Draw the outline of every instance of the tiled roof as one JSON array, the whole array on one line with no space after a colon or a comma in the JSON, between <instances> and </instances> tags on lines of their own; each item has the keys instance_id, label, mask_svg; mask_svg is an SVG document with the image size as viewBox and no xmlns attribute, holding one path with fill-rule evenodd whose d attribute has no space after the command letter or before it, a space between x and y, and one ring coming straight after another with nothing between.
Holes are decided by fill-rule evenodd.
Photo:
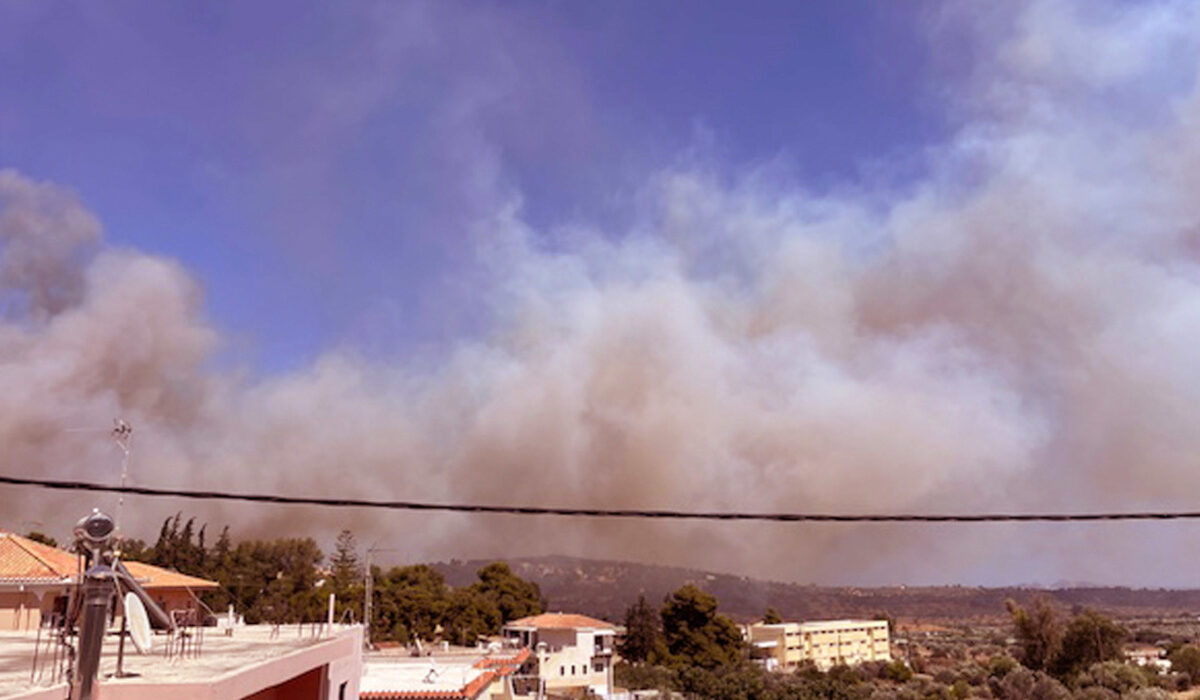
<instances>
[{"instance_id":1,"label":"tiled roof","mask_svg":"<svg viewBox=\"0 0 1200 700\"><path fill-rule=\"evenodd\" d=\"M140 562L126 561L124 563L129 572L144 588L151 589L173 588L208 589L219 589L220 583L172 571Z\"/></svg>"},{"instance_id":2,"label":"tiled roof","mask_svg":"<svg viewBox=\"0 0 1200 700\"><path fill-rule=\"evenodd\" d=\"M78 566L76 554L30 540L15 534L0 532L0 581L27 583L50 583L74 580ZM125 562L126 567L144 588L151 589L173 588L214 589L219 587L219 583L182 574L139 562Z\"/></svg>"},{"instance_id":3,"label":"tiled roof","mask_svg":"<svg viewBox=\"0 0 1200 700\"><path fill-rule=\"evenodd\" d=\"M615 630L616 626L610 623L583 615L560 613L546 613L514 620L507 623L505 627L516 628L559 629L611 629Z\"/></svg>"},{"instance_id":4,"label":"tiled roof","mask_svg":"<svg viewBox=\"0 0 1200 700\"><path fill-rule=\"evenodd\" d=\"M0 533L0 580L36 583L57 582L73 578L77 568L75 555L10 533Z\"/></svg>"}]
</instances>

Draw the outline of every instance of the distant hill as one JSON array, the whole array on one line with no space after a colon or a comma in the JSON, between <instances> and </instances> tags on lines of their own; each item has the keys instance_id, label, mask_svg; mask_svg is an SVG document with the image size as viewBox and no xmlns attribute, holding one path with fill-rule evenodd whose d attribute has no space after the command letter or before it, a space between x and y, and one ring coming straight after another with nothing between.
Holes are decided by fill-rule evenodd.
<instances>
[{"instance_id":1,"label":"distant hill","mask_svg":"<svg viewBox=\"0 0 1200 700\"><path fill-rule=\"evenodd\" d=\"M550 556L506 560L519 576L538 583L550 609L577 612L614 621L621 620L627 607L642 593L656 606L666 595L689 581L717 596L722 611L742 623L760 617L768 605L777 609L785 619L813 619L869 616L883 614L906 620L988 619L1004 616L1004 601L1010 597L1022 601L1041 591L1067 607L1082 606L1124 616L1200 615L1200 590L1134 589L1115 587L1076 587L1045 590L1025 587L990 588L957 586L917 587L829 587L765 581L676 567ZM432 564L454 586L476 581L475 572L492 560L452 561Z\"/></svg>"}]
</instances>

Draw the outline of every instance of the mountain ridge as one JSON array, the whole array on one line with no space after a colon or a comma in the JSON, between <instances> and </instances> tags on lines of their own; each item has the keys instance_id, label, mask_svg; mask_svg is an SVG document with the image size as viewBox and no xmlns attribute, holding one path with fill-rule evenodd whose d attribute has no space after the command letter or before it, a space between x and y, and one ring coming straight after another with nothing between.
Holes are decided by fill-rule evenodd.
<instances>
[{"instance_id":1,"label":"mountain ridge","mask_svg":"<svg viewBox=\"0 0 1200 700\"><path fill-rule=\"evenodd\" d=\"M621 621L627 608L642 594L654 605L682 585L690 582L718 597L721 611L741 623L760 618L767 607L774 607L786 620L884 616L907 620L978 620L1006 617L1004 602L1010 598L1023 601L1040 592L1067 608L1091 608L1121 616L1195 615L1200 609L1200 589L1132 588L1094 585L1062 587L1007 586L995 587L953 585L937 586L826 586L755 579L750 577L671 566L611 560L584 559L562 555L504 558L516 574L538 584L549 609L577 612L612 621ZM430 563L455 587L475 581L476 571L495 559Z\"/></svg>"}]
</instances>

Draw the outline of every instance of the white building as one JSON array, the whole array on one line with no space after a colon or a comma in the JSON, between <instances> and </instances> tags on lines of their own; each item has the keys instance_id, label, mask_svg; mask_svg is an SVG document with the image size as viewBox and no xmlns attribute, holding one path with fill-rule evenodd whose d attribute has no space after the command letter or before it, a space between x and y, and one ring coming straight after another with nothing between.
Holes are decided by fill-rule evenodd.
<instances>
[{"instance_id":1,"label":"white building","mask_svg":"<svg viewBox=\"0 0 1200 700\"><path fill-rule=\"evenodd\" d=\"M616 627L610 623L578 614L548 613L512 621L504 626L503 633L506 638L531 650L532 654L521 670L520 674L535 677L540 684L540 693L585 689L604 697L611 696L613 687L612 670Z\"/></svg>"},{"instance_id":2,"label":"white building","mask_svg":"<svg viewBox=\"0 0 1200 700\"><path fill-rule=\"evenodd\" d=\"M891 661L887 620L834 620L770 624L756 623L748 627L746 632L747 640L768 668L792 672L804 661L813 661L821 671L840 664L854 665L867 661Z\"/></svg>"}]
</instances>

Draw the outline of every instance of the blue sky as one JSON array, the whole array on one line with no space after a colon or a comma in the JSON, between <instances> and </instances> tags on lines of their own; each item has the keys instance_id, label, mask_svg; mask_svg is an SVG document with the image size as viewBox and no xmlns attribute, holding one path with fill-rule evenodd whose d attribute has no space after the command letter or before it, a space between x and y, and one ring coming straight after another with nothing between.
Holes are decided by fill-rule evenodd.
<instances>
[{"instance_id":1,"label":"blue sky","mask_svg":"<svg viewBox=\"0 0 1200 700\"><path fill-rule=\"evenodd\" d=\"M939 79L947 70L931 58L928 26L936 11L929 3L397 3L78 3L18 1L0 7L0 164L73 189L103 222L109 242L178 258L202 281L213 321L231 333L230 353L265 372L295 368L332 346L352 345L372 354L404 356L476 331L487 312L467 281L477 261L468 222L486 205L480 187L520 192L524 218L542 232L581 220L604 225L605 235L622 236L641 181L700 148L709 160L732 170L774 160L801 184L819 189L857 179L864 165L889 160L919 171L922 149L948 131ZM489 175L479 173L480 151L489 153Z\"/></svg>"}]
</instances>

